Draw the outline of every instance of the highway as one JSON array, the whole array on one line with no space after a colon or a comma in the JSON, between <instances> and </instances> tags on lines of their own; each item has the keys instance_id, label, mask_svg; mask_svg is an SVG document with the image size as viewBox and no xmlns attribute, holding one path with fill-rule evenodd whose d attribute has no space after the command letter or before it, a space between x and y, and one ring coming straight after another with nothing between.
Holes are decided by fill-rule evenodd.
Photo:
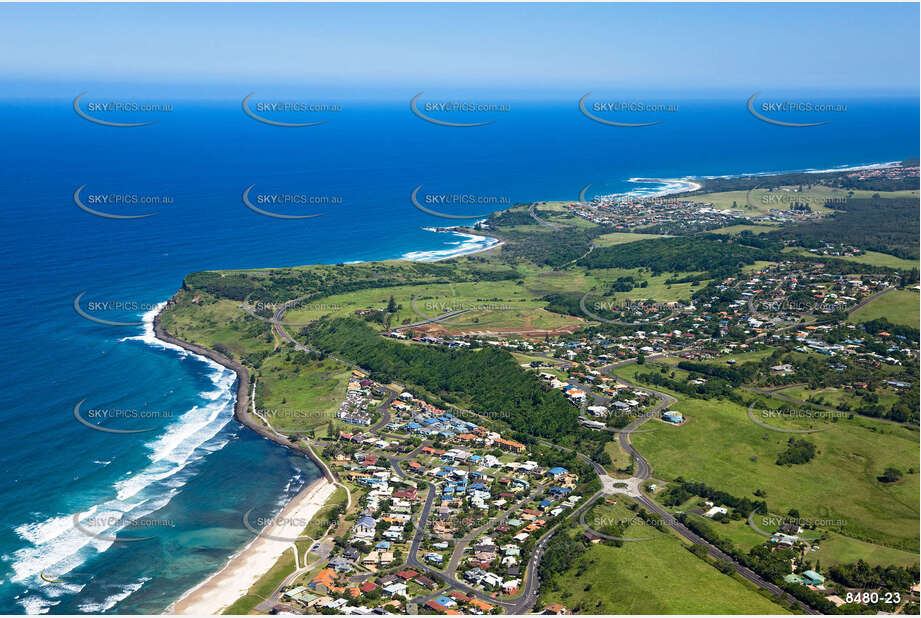
<instances>
[{"instance_id":1,"label":"highway","mask_svg":"<svg viewBox=\"0 0 921 618\"><path fill-rule=\"evenodd\" d=\"M556 525L544 533L535 545L523 574L523 589L517 598L509 600L496 599L455 578L456 561L452 553L452 560L445 572L441 572L418 560L418 552L438 489L430 485L413 537L406 566L436 576L450 586L492 604L502 606L506 613L520 615L528 613L536 600L539 583L538 571L540 559L549 540L561 524ZM689 541L706 546L709 555L732 564L736 572L743 578L761 588L799 605L806 614L820 614L804 603L785 593L777 586L767 581L691 531L640 490L634 498L650 511L659 514L670 528ZM633 457L636 464L635 476L629 481L637 481L637 485L650 477L651 468L648 462L629 441L630 433L655 415L675 402L675 398L665 393L635 385L621 378L616 378L633 387L656 396L661 400L651 413L636 419L618 434L619 444ZM310 348L295 341L282 326L281 319L287 306L296 303L298 298L285 304L274 312L272 321L274 328L282 338L294 344L297 349L311 352ZM600 491L567 516L564 521L575 515L581 517L605 491ZM600 478L610 478L602 466L583 454L576 452L579 457L591 465ZM398 465L405 457L386 457L400 477L406 476ZM602 369L602 373L609 374L613 368L630 364L632 360L608 365ZM433 594L413 600L422 603L440 595ZM456 312L417 324L420 325L455 315L461 312ZM570 450L542 440L541 444L565 450ZM381 428L389 418L389 414L383 421L376 424L374 428Z\"/></svg>"},{"instance_id":2,"label":"highway","mask_svg":"<svg viewBox=\"0 0 921 618\"><path fill-rule=\"evenodd\" d=\"M782 596L786 601L797 603L805 613L816 615L820 613L785 592L774 584L764 579L756 573L693 532L676 520L674 516L641 491L634 498L647 509L660 515L667 526L689 541L706 546L709 556L731 563L738 574L751 583L776 595ZM637 466L634 478L642 482L649 478L651 471L649 463L635 448L629 441L630 433L620 433L619 438L620 445L634 457ZM654 394L663 400L656 409L661 410L675 402L675 398L665 393L645 388L643 390ZM632 430L648 420L648 416L633 421L626 429ZM610 365L601 371L609 370L616 365Z\"/></svg>"}]
</instances>

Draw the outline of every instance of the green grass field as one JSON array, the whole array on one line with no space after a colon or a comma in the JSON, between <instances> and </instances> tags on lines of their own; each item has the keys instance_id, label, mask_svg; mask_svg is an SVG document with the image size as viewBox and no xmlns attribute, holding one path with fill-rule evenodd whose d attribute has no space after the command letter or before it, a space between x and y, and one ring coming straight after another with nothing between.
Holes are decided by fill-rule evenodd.
<instances>
[{"instance_id":1,"label":"green grass field","mask_svg":"<svg viewBox=\"0 0 921 618\"><path fill-rule=\"evenodd\" d=\"M614 295L614 300L651 298L661 302L688 299L698 287L689 283L669 284L665 281L674 275L667 272L654 277L642 269L595 269L589 274L582 269L572 269L565 271L545 271L525 267L520 269L522 278L518 280L467 282L409 285L363 290L333 295L303 303L290 309L285 316L285 323L297 328L325 316L340 317L355 315L355 311L363 309L386 309L392 296L398 308L391 320L391 328L433 318L453 310L468 309L467 313L440 322L447 330L454 331L525 328L541 329L572 328L583 324L578 319L545 311L546 302L542 298L550 294L583 293L593 288L605 291L618 277L631 276L648 283L646 288L637 287L630 291Z\"/></svg>"},{"instance_id":2,"label":"green grass field","mask_svg":"<svg viewBox=\"0 0 921 618\"><path fill-rule=\"evenodd\" d=\"M612 232L600 236L594 239L594 244L599 247L604 247L628 243L647 239L664 237L664 235L621 232Z\"/></svg>"},{"instance_id":3,"label":"green grass field","mask_svg":"<svg viewBox=\"0 0 921 618\"><path fill-rule=\"evenodd\" d=\"M902 549L918 545L919 489L916 476L908 475L893 485L882 484L877 478L887 466L894 466L904 471L917 466L918 434L900 426L861 418L842 419L835 423L811 420L816 427L831 426L830 430L808 435L808 440L818 447L818 455L808 463L789 467L775 465L776 456L785 449L789 434L767 430L753 423L748 417L745 408L732 402L684 399L671 406L694 420L681 427L663 426L655 433L637 434L631 438L637 448L652 464L654 473L659 477L694 479L739 496L751 496L756 489L765 490L771 510L798 509L803 517L845 520L843 533ZM782 428L806 428L809 423L771 418L769 424Z\"/></svg>"},{"instance_id":4,"label":"green grass field","mask_svg":"<svg viewBox=\"0 0 921 618\"><path fill-rule=\"evenodd\" d=\"M618 269L593 269L590 276L585 278L596 282L597 286L591 298L593 302L601 299L596 294L600 295L608 290L613 283L620 277L633 276L638 282L647 281L647 287L635 287L630 291L607 294L604 300L641 299L646 299L650 298L660 302L665 302L690 299L694 292L707 284L708 280L701 281L696 287L690 283L680 283L670 284L665 281L674 277L674 273L663 273L657 276L653 276L644 269ZM587 291L589 286L582 290Z\"/></svg>"},{"instance_id":5,"label":"green grass field","mask_svg":"<svg viewBox=\"0 0 921 618\"><path fill-rule=\"evenodd\" d=\"M747 551L752 548L765 542L766 538L756 532L747 524L747 520L743 519L739 520L731 520L727 523L717 522L698 514L689 514L688 516L691 520L708 525L713 531L721 537L729 539L738 547ZM707 507L699 507L705 510Z\"/></svg>"},{"instance_id":6,"label":"green grass field","mask_svg":"<svg viewBox=\"0 0 921 618\"><path fill-rule=\"evenodd\" d=\"M354 315L357 309L386 309L392 296L398 308L390 321L393 327L430 319L451 311L464 309L468 312L441 322L448 330L470 330L512 328L550 329L578 325L579 320L542 310L546 303L527 284L527 277L523 284L516 281L492 281L413 285L364 290L334 295L296 307L286 313L285 323L298 325L308 323L324 316L342 317ZM568 290L576 277L569 277L565 283L559 280L554 281L556 286ZM535 275L529 279L538 280L539 276Z\"/></svg>"},{"instance_id":7,"label":"green grass field","mask_svg":"<svg viewBox=\"0 0 921 618\"><path fill-rule=\"evenodd\" d=\"M561 378L566 377L566 372L563 368L563 363L555 360L537 356L533 356L522 353L512 352L513 357L521 364L528 364L534 361L539 361L545 363L551 363L552 366L543 366L532 369L536 372L549 373Z\"/></svg>"},{"instance_id":8,"label":"green grass field","mask_svg":"<svg viewBox=\"0 0 921 618\"><path fill-rule=\"evenodd\" d=\"M256 409L268 418L274 428L282 432L307 430L320 426L324 426L330 421L338 422L335 418L339 405L345 398L351 371L348 367L331 360L309 361L302 365L295 365L277 355L267 358L257 372Z\"/></svg>"},{"instance_id":9,"label":"green grass field","mask_svg":"<svg viewBox=\"0 0 921 618\"><path fill-rule=\"evenodd\" d=\"M197 303L188 300L174 306L162 314L162 323L168 332L184 340L212 348L218 345L221 352L230 351L231 355L238 359L247 354L256 354L273 350L275 345L268 323L251 316L241 308L241 303L228 300L208 301ZM179 296L185 298L189 295L180 291Z\"/></svg>"},{"instance_id":10,"label":"green grass field","mask_svg":"<svg viewBox=\"0 0 921 618\"><path fill-rule=\"evenodd\" d=\"M713 193L692 196L694 200L712 203L714 208L744 210L747 214L756 215L766 214L772 209L788 210L793 201L805 202L814 212L829 213L834 212L823 205L824 199L836 199L869 198L878 193L881 198L912 197L918 198L919 194L917 190L907 191L879 192L860 190L846 190L816 185L800 193L795 192L793 187L782 187L769 191L765 189L757 188L751 191L733 191Z\"/></svg>"},{"instance_id":11,"label":"green grass field","mask_svg":"<svg viewBox=\"0 0 921 618\"><path fill-rule=\"evenodd\" d=\"M916 553L886 547L862 541L819 528L820 529L806 529L801 536L806 539L810 539L821 549L807 553L807 559L814 563L818 561L823 568L838 564L852 563L860 559L871 565L887 566L891 565L912 566L919 561ZM747 550L764 543L765 537L755 532L745 519L718 523L696 514L689 514L690 519L706 523L721 537L730 539L737 547ZM755 522L761 530L773 533L777 531L779 525L763 525L756 517Z\"/></svg>"},{"instance_id":12,"label":"green grass field","mask_svg":"<svg viewBox=\"0 0 921 618\"><path fill-rule=\"evenodd\" d=\"M869 543L831 532L828 539L821 541L819 550L808 554L808 559L815 561L820 561L823 567L835 564L856 562L858 559L863 560L869 564L882 566L897 565L909 567L918 564L919 560L917 552L902 551Z\"/></svg>"},{"instance_id":13,"label":"green grass field","mask_svg":"<svg viewBox=\"0 0 921 618\"><path fill-rule=\"evenodd\" d=\"M559 580L559 589L541 594L539 605L556 602L582 614L768 614L789 613L782 607L775 604L752 587L720 572L714 567L690 553L679 539L667 532L660 532L651 526L631 525L623 536L629 538L654 537L653 541L625 542L620 548L601 544L591 546ZM599 504L586 515L586 522L591 525L599 519L610 518L614 520L632 519L635 515L620 504L614 506ZM579 527L575 534L582 534Z\"/></svg>"},{"instance_id":14,"label":"green grass field","mask_svg":"<svg viewBox=\"0 0 921 618\"><path fill-rule=\"evenodd\" d=\"M749 274L760 271L770 265L774 264L775 262L759 260L752 264L743 266L742 269L743 272Z\"/></svg>"},{"instance_id":15,"label":"green grass field","mask_svg":"<svg viewBox=\"0 0 921 618\"><path fill-rule=\"evenodd\" d=\"M766 349L751 351L744 351L742 350L713 359L709 359L703 362L712 365L726 365L728 360L732 359L739 363L754 361L759 361L772 355L775 350L774 348L764 348Z\"/></svg>"},{"instance_id":16,"label":"green grass field","mask_svg":"<svg viewBox=\"0 0 921 618\"><path fill-rule=\"evenodd\" d=\"M615 473L619 469L625 469L631 463L631 456L620 445L616 438L605 443L604 451L611 457L611 463L605 466L605 468L611 476L627 478L630 475Z\"/></svg>"},{"instance_id":17,"label":"green grass field","mask_svg":"<svg viewBox=\"0 0 921 618\"><path fill-rule=\"evenodd\" d=\"M912 268L918 268L919 264L917 261L899 258L895 256L872 251L866 251L858 256L828 256L832 258L862 264L904 270L908 270ZM806 249L801 247L785 247L782 252L796 255L800 255L808 257L822 257L821 254L813 253ZM854 270L860 270L856 266Z\"/></svg>"},{"instance_id":18,"label":"green grass field","mask_svg":"<svg viewBox=\"0 0 921 618\"><path fill-rule=\"evenodd\" d=\"M724 234L731 235L738 234L744 231L749 231L756 235L763 232L769 232L777 229L780 226L746 224L740 224L738 225L729 226L708 231L708 233Z\"/></svg>"},{"instance_id":19,"label":"green grass field","mask_svg":"<svg viewBox=\"0 0 921 618\"><path fill-rule=\"evenodd\" d=\"M804 401L811 397L821 397L822 401L816 402L835 407L842 403L847 403L854 409L864 401L853 392L834 387L822 388L811 390L805 384L782 389L778 389L778 393ZM877 390L878 403L885 408L889 408L898 401L898 397L891 391Z\"/></svg>"},{"instance_id":20,"label":"green grass field","mask_svg":"<svg viewBox=\"0 0 921 618\"><path fill-rule=\"evenodd\" d=\"M919 267L918 261L899 258L891 255L871 251L867 251L860 255L840 258L844 260L876 266L905 270Z\"/></svg>"},{"instance_id":21,"label":"green grass field","mask_svg":"<svg viewBox=\"0 0 921 618\"><path fill-rule=\"evenodd\" d=\"M562 214L550 214L549 217L545 207L538 208L539 215L543 220L556 225L564 225L576 228L582 228L589 229L597 227L597 224L580 217L568 213Z\"/></svg>"},{"instance_id":22,"label":"green grass field","mask_svg":"<svg viewBox=\"0 0 921 618\"><path fill-rule=\"evenodd\" d=\"M847 320L852 323L858 323L872 320L882 317L894 323L919 328L919 310L921 306L918 293L908 290L893 290L882 295L851 314Z\"/></svg>"}]
</instances>

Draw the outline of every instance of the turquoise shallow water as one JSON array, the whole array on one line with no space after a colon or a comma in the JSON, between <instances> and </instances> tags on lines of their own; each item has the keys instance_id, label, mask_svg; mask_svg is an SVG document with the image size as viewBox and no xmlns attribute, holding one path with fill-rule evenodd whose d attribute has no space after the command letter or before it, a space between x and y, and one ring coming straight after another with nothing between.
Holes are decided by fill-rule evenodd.
<instances>
[{"instance_id":1,"label":"turquoise shallow water","mask_svg":"<svg viewBox=\"0 0 921 618\"><path fill-rule=\"evenodd\" d=\"M628 182L632 178L675 178L855 165L890 161L917 154L918 101L857 101L834 123L812 131L783 129L753 120L739 100L689 101L666 124L646 129L613 130L587 120L569 103L522 104L488 128L452 130L428 124L410 115L405 102L354 105L329 124L303 131L280 130L245 118L237 102L178 102L172 116L151 127L127 130L98 127L74 115L69 92L57 100L5 102L0 108L0 187L4 196L0 234L0 279L6 302L0 304L0 386L5 404L0 413L0 613L158 612L221 565L253 536L242 525L242 512L269 514L318 474L311 464L232 422L232 375L208 362L156 344L141 326L107 326L83 320L71 307L75 296L86 289L85 301L123 302L105 316L112 321L136 321L177 290L185 273L204 269L258 267L407 257L431 259L477 245L476 241L422 229L451 223L414 209L408 195L420 183L430 192L507 196L512 203L541 199L574 199L583 185L593 184L589 194L661 189L659 184ZM240 193L251 184L267 191L341 196L342 203L317 219L289 221L260 216L244 207ZM84 183L88 194L116 192L170 195L174 201L154 217L132 221L104 220L77 209L71 196ZM112 421L117 428L155 428L142 434L118 435L90 430L73 420L73 405L84 399L88 408L148 409L170 412L162 418ZM72 515L128 535L151 535L149 541L115 544L75 530Z\"/></svg>"}]
</instances>

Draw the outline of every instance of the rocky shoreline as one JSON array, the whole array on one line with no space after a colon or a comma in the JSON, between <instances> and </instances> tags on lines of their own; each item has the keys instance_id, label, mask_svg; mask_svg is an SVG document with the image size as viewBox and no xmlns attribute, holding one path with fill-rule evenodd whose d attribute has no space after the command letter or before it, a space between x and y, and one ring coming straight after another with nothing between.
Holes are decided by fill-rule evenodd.
<instances>
[{"instance_id":1,"label":"rocky shoreline","mask_svg":"<svg viewBox=\"0 0 921 618\"><path fill-rule=\"evenodd\" d=\"M239 362L203 346L182 340L168 333L163 326L161 319L162 313L171 307L173 303L172 297L153 319L153 331L155 336L162 341L178 346L194 354L203 356L233 371L237 376L236 394L234 412L234 418L243 425L267 439L286 447L307 457L317 465L323 475L329 482L338 484L338 479L334 472L310 449L299 445L277 434L264 425L249 412L250 398L249 391L251 383L249 370Z\"/></svg>"}]
</instances>

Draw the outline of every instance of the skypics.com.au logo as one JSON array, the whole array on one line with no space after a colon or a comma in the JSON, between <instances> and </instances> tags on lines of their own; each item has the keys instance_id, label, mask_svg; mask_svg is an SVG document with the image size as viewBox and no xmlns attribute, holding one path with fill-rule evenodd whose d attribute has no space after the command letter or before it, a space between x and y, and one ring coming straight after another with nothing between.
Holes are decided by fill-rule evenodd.
<instances>
[{"instance_id":1,"label":"skypics.com.au logo","mask_svg":"<svg viewBox=\"0 0 921 618\"><path fill-rule=\"evenodd\" d=\"M626 299L620 300L598 300L591 303L591 310L589 306L589 298L594 293L586 292L580 300L580 308L585 316L593 320L618 325L647 325L653 322L660 321L672 316L678 311L678 307L666 305L652 301ZM611 318L603 317L600 313L610 314Z\"/></svg>"},{"instance_id":2,"label":"skypics.com.au logo","mask_svg":"<svg viewBox=\"0 0 921 618\"><path fill-rule=\"evenodd\" d=\"M647 127L664 123L665 119L660 118L662 114L679 112L679 106L675 103L657 103L642 101L613 100L605 101L598 101L588 104L587 100L592 93L588 92L579 100L578 105L580 111L584 116L597 123L609 126L630 128Z\"/></svg>"},{"instance_id":3,"label":"skypics.com.au logo","mask_svg":"<svg viewBox=\"0 0 921 618\"><path fill-rule=\"evenodd\" d=\"M313 320L309 320L300 322L282 319L282 316L290 312L298 311L316 314L318 317L343 310L344 305L336 303L313 302L306 299L295 299L281 303L251 299L247 296L240 308L253 317L267 323L272 323L277 319L279 324L292 327L309 325Z\"/></svg>"},{"instance_id":4,"label":"skypics.com.au logo","mask_svg":"<svg viewBox=\"0 0 921 618\"><path fill-rule=\"evenodd\" d=\"M87 192L83 195L86 183L76 189L73 195L73 201L78 208L92 215L108 219L125 220L140 219L154 216L159 212L142 212L162 205L168 206L174 204L174 197L166 195L156 195L131 192L114 192L99 193Z\"/></svg>"},{"instance_id":5,"label":"skypics.com.au logo","mask_svg":"<svg viewBox=\"0 0 921 618\"><path fill-rule=\"evenodd\" d=\"M811 211L820 208L843 209L847 204L850 198L847 192L839 189L833 189L821 186L815 186L807 188L792 188L764 187L759 183L746 192L746 202L749 207L756 210L772 209L777 210L790 210Z\"/></svg>"},{"instance_id":6,"label":"skypics.com.au logo","mask_svg":"<svg viewBox=\"0 0 921 618\"><path fill-rule=\"evenodd\" d=\"M173 105L166 103L153 103L130 100L82 100L88 94L84 91L73 100L73 109L78 116L94 124L110 127L121 128L129 128L153 125L158 120L149 118L159 113L173 112Z\"/></svg>"},{"instance_id":7,"label":"skypics.com.au logo","mask_svg":"<svg viewBox=\"0 0 921 618\"><path fill-rule=\"evenodd\" d=\"M486 126L494 123L495 119L466 122L460 122L456 120L447 120L446 117L456 117L463 114L473 114L477 119L486 115L491 117L497 114L511 112L511 106L503 103L491 103L476 101L459 101L455 100L435 101L419 101L425 91L421 91L410 100L410 111L418 118L432 124L445 127L466 128Z\"/></svg>"},{"instance_id":8,"label":"skypics.com.au logo","mask_svg":"<svg viewBox=\"0 0 921 618\"><path fill-rule=\"evenodd\" d=\"M255 213L268 217L285 220L303 220L322 216L328 213L330 208L341 207L343 203L342 196L310 194L299 192L254 192L255 184L251 184L242 192L242 201L245 206ZM319 208L322 212L314 212Z\"/></svg>"},{"instance_id":9,"label":"skypics.com.au logo","mask_svg":"<svg viewBox=\"0 0 921 618\"><path fill-rule=\"evenodd\" d=\"M165 528L176 528L175 522L170 519L152 519L143 517L131 520L126 513L111 512L113 513L93 513L86 516L81 513L75 513L72 518L73 527L82 534L100 540L113 543L141 542L155 538L155 535L136 536L129 531L138 530L148 531ZM119 536L119 533L126 530L130 532L128 536Z\"/></svg>"},{"instance_id":10,"label":"skypics.com.au logo","mask_svg":"<svg viewBox=\"0 0 921 618\"><path fill-rule=\"evenodd\" d=\"M148 313L159 305L131 299L108 299L87 301L85 310L81 305L81 301L87 293L87 289L77 294L73 301L73 309L81 318L100 324L112 326L141 326L143 321L124 321L105 319L100 315L111 315L115 316L127 313Z\"/></svg>"},{"instance_id":11,"label":"skypics.com.au logo","mask_svg":"<svg viewBox=\"0 0 921 618\"><path fill-rule=\"evenodd\" d=\"M410 200L413 205L421 211L434 216L451 219L478 219L491 217L493 212L506 209L512 205L512 200L507 196L470 193L421 193L424 185L420 184L411 192ZM486 208L493 208L491 212L486 212Z\"/></svg>"},{"instance_id":12,"label":"skypics.com.au logo","mask_svg":"<svg viewBox=\"0 0 921 618\"><path fill-rule=\"evenodd\" d=\"M793 118L802 118L814 114L821 114L824 118L831 114L847 112L847 104L829 101L815 101L803 99L793 100L782 100L755 102L761 91L755 93L746 101L746 106L751 115L765 123L784 127L797 128L814 127L828 124L833 121L825 119L811 122L792 122Z\"/></svg>"},{"instance_id":13,"label":"skypics.com.au logo","mask_svg":"<svg viewBox=\"0 0 921 618\"><path fill-rule=\"evenodd\" d=\"M117 424L126 420L130 423L139 420L152 421L158 419L173 419L173 413L169 410L154 410L131 408L92 407L83 412L82 408L88 399L83 399L74 406L73 415L76 421L88 428L105 433L125 435L150 432L159 429L159 427L119 428L110 426L113 422ZM106 423L106 425L97 424L100 421Z\"/></svg>"},{"instance_id":14,"label":"skypics.com.au logo","mask_svg":"<svg viewBox=\"0 0 921 618\"><path fill-rule=\"evenodd\" d=\"M242 110L246 116L261 123L275 127L290 128L301 128L322 125L329 121L328 115L342 112L342 107L337 104L295 100L252 100L256 92L250 92L241 102ZM314 119L314 114L321 114L321 119Z\"/></svg>"},{"instance_id":15,"label":"skypics.com.au logo","mask_svg":"<svg viewBox=\"0 0 921 618\"><path fill-rule=\"evenodd\" d=\"M475 326L479 322L459 319L463 314L498 311L508 311L515 310L512 306L500 303L459 300L455 298L430 298L423 300L413 296L410 301L410 306L413 312L427 323L435 323L453 326Z\"/></svg>"}]
</instances>

